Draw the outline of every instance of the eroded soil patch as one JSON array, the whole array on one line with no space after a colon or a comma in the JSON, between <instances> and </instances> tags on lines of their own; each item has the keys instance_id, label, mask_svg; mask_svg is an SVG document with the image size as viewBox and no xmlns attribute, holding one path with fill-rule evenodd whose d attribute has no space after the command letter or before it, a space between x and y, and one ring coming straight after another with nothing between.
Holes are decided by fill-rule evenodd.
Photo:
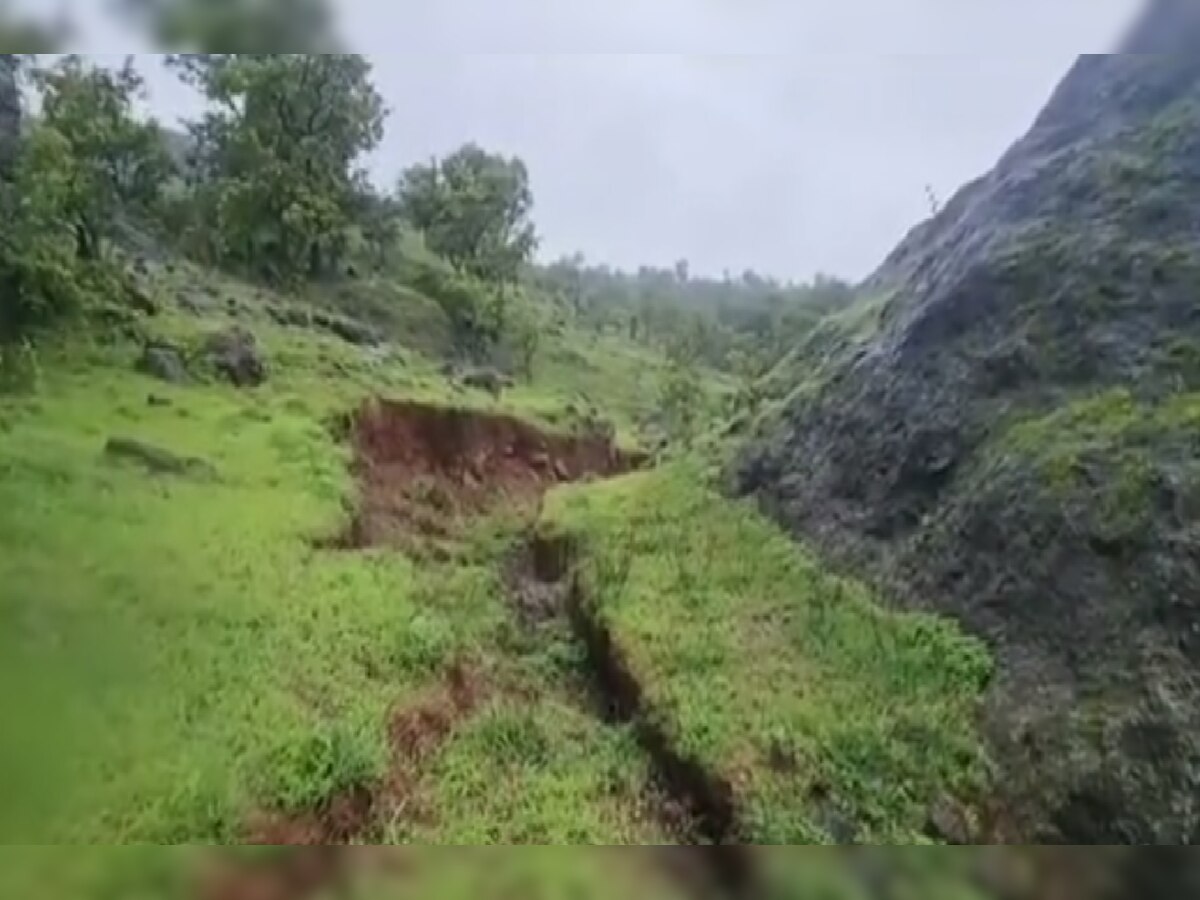
<instances>
[{"instance_id":1,"label":"eroded soil patch","mask_svg":"<svg viewBox=\"0 0 1200 900\"><path fill-rule=\"evenodd\" d=\"M396 708L387 726L391 757L386 776L373 783L355 786L327 799L319 808L292 814L274 813L257 816L249 822L244 844L293 848L273 856L242 861L228 860L208 872L199 894L205 900L297 900L318 895L343 881L355 860L351 843L377 840L387 825L403 821L419 821L431 815L420 798L419 784L422 766L445 745L457 728L486 702L493 692L484 676L474 667L459 662L450 668L440 683L416 701Z\"/></svg>"},{"instance_id":2,"label":"eroded soil patch","mask_svg":"<svg viewBox=\"0 0 1200 900\"><path fill-rule=\"evenodd\" d=\"M349 549L376 546L410 547L424 539L451 539L471 520L499 509L535 509L544 493L558 484L623 474L641 465L642 458L618 448L611 435L600 433L577 435L551 433L512 416L403 401L372 400L351 419L349 431L355 452L355 469L362 489L362 504L341 544Z\"/></svg>"}]
</instances>

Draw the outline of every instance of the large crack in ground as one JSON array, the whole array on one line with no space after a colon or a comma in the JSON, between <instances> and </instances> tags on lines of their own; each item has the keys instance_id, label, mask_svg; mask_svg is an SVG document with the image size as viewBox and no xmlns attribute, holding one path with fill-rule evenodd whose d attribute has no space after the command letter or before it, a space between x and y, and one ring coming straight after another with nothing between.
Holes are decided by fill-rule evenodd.
<instances>
[{"instance_id":1,"label":"large crack in ground","mask_svg":"<svg viewBox=\"0 0 1200 900\"><path fill-rule=\"evenodd\" d=\"M546 491L560 484L619 475L641 465L644 457L619 448L610 433L600 431L571 434L548 432L514 416L404 401L374 400L364 405L347 423L355 454L354 470L361 487L361 502L345 534L331 544L348 549L381 546L410 551L422 549L432 542L451 541L473 522L501 508L532 513Z\"/></svg>"},{"instance_id":2,"label":"large crack in ground","mask_svg":"<svg viewBox=\"0 0 1200 900\"><path fill-rule=\"evenodd\" d=\"M661 860L680 885L698 897L760 897L753 855L744 844L732 784L677 748L663 722L649 704L643 688L612 633L590 601L579 574L576 545L567 537L534 534L510 576L510 589L520 612L543 620L554 614L565 618L583 654L586 679L594 713L610 727L629 727L650 764L658 807L655 812L662 826L678 840L678 846L663 849Z\"/></svg>"},{"instance_id":3,"label":"large crack in ground","mask_svg":"<svg viewBox=\"0 0 1200 900\"><path fill-rule=\"evenodd\" d=\"M533 518L545 491L562 482L615 476L636 467L640 460L616 449L606 435L555 436L508 417L405 403L372 402L349 421L364 501L346 533L332 545L348 549L382 545L412 552L428 539L452 539L459 529L499 506L524 510ZM534 533L515 553L506 579L517 616L529 626L559 621L581 651L584 685L566 685L590 696L590 711L609 726L630 729L649 764L652 783L646 788L654 816L677 843L651 849L652 860L689 896L717 900L766 897L756 849L742 843L744 836L731 784L679 750L584 586L576 545L567 538ZM398 705L387 726L393 755L386 774L372 783L352 786L305 812L262 814L246 824L244 843L279 845L278 851L264 856L217 855L205 869L195 894L204 900L302 900L346 892L361 873L383 869L403 879L413 849L354 846L378 839L387 819L422 816L419 782L427 764L488 697L486 679L467 662L458 661L424 695ZM1176 877L1170 860L1138 853L1111 863L1118 887L1058 891L1052 878L1038 877L1023 885L988 885L983 895L1028 900L1067 897L1095 900L1135 896L1123 883L1146 886L1154 882L1145 872ZM1072 872L1056 851L1047 849L1047 868ZM999 857L999 872L1016 869L1010 857ZM1094 856L1080 860L1095 869Z\"/></svg>"},{"instance_id":4,"label":"large crack in ground","mask_svg":"<svg viewBox=\"0 0 1200 900\"><path fill-rule=\"evenodd\" d=\"M641 458L617 447L610 433L553 434L511 416L404 401L371 400L344 421L344 432L354 451L354 471L361 488L360 503L347 528L335 538L321 543L328 549L355 550L381 546L420 555L454 541L471 523L499 508L536 517L543 493L561 483L618 475L641 465ZM385 775L371 783L354 785L324 799L313 809L287 812L270 811L253 816L245 825L243 843L294 848L286 852L250 860L218 859L204 879L198 894L206 900L304 900L343 883L349 871L362 864L353 846L379 838L384 822L421 817L418 783L424 766L448 741L459 724L475 712L487 694L482 678L467 665L458 661L424 697L396 709L387 727L392 757Z\"/></svg>"}]
</instances>

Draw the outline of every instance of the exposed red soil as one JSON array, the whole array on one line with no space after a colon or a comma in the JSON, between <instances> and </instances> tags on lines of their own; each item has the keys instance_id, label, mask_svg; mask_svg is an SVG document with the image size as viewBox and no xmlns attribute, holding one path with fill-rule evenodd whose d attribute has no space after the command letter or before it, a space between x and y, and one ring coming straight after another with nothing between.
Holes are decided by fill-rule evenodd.
<instances>
[{"instance_id":1,"label":"exposed red soil","mask_svg":"<svg viewBox=\"0 0 1200 900\"><path fill-rule=\"evenodd\" d=\"M451 667L441 683L416 702L396 708L387 727L392 758L386 775L376 783L354 787L326 800L318 809L292 814L275 813L258 815L249 822L244 844L289 847L296 849L263 859L234 861L226 858L206 871L199 894L204 900L304 900L341 883L357 865L351 842L371 840L385 824L402 820L419 821L424 816L418 790L421 766L449 740L457 726L479 708L492 691L476 669L461 663Z\"/></svg>"},{"instance_id":2,"label":"exposed red soil","mask_svg":"<svg viewBox=\"0 0 1200 900\"><path fill-rule=\"evenodd\" d=\"M376 817L386 821L420 821L430 818L421 801L418 787L422 765L447 742L458 725L471 716L486 701L492 689L475 670L459 665L452 668L443 684L416 704L398 710L393 716L389 725L389 738L392 751L392 760L387 777L376 798Z\"/></svg>"},{"instance_id":3,"label":"exposed red soil","mask_svg":"<svg viewBox=\"0 0 1200 900\"><path fill-rule=\"evenodd\" d=\"M390 546L411 547L415 539L453 537L467 521L501 507L534 509L546 490L561 483L618 475L636 468L644 459L618 448L609 434L572 435L551 433L512 416L403 401L373 400L352 418L350 431L355 451L355 469L362 487L362 506L342 544L347 547Z\"/></svg>"}]
</instances>

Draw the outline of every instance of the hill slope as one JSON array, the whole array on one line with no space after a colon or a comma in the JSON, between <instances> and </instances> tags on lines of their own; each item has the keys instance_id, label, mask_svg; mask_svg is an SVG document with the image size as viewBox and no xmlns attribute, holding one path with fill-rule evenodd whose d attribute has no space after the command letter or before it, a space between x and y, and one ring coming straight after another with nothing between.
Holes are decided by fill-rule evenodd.
<instances>
[{"instance_id":1,"label":"hill slope","mask_svg":"<svg viewBox=\"0 0 1200 900\"><path fill-rule=\"evenodd\" d=\"M1200 784L1200 600L1200 467L1196 460L1200 407L1200 250L1200 60L1163 51L1200 39L1200 13L1187 4L1155 3L1118 55L1079 59L1031 130L988 175L963 189L938 216L914 230L866 285L874 303L886 297L874 334L845 348L771 420L734 469L737 491L756 495L795 532L812 537L843 563L869 571L901 600L955 616L996 648L1001 666L989 708L988 730L1006 772L1003 820L1028 839L1082 843L1194 843L1200 836L1200 811L1193 802Z\"/></svg>"},{"instance_id":2,"label":"hill slope","mask_svg":"<svg viewBox=\"0 0 1200 900\"><path fill-rule=\"evenodd\" d=\"M9 740L0 739L0 837L99 843L682 845L701 876L729 871L748 884L771 873L736 849L706 850L712 844L870 840L924 844L935 810L972 799L985 782L986 756L971 719L991 666L985 651L951 624L881 610L859 584L832 576L755 511L709 492L703 470L680 460L618 478L651 460L628 445L669 376L665 357L615 336L548 329L533 377L493 394L423 350L427 337L382 315L370 344L343 314L370 311L359 292L392 296L380 285L347 285L355 294L285 295L170 259L138 262L140 282L159 314L122 318L115 328L65 334L26 355L26 380L0 392L0 681L29 687L0 701ZM700 390L719 396L720 380L704 371ZM555 562L557 540L573 552Z\"/></svg>"}]
</instances>

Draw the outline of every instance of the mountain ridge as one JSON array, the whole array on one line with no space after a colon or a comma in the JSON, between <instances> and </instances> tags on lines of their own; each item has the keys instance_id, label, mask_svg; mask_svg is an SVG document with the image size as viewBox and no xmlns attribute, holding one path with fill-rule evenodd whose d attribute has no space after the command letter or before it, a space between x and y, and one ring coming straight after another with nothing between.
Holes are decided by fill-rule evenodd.
<instances>
[{"instance_id":1,"label":"mountain ridge","mask_svg":"<svg viewBox=\"0 0 1200 900\"><path fill-rule=\"evenodd\" d=\"M1200 63L1185 53L1129 53L1078 60L1033 125L988 174L964 187L936 217L912 230L863 287L880 307L877 329L824 365L819 378L784 405L732 467L734 492L754 496L793 533L813 540L843 566L868 573L900 603L952 616L992 646L1001 663L985 717L1001 776L1001 801L1028 841L1082 843L1193 843L1200 835L1200 810L1192 807L1200 785L1200 645L1200 468L1194 462L1200 376L1200 314L1193 293L1200 280L1200 137ZM1149 7L1121 48L1180 47L1200 37L1200 10L1164 0Z\"/></svg>"}]
</instances>

